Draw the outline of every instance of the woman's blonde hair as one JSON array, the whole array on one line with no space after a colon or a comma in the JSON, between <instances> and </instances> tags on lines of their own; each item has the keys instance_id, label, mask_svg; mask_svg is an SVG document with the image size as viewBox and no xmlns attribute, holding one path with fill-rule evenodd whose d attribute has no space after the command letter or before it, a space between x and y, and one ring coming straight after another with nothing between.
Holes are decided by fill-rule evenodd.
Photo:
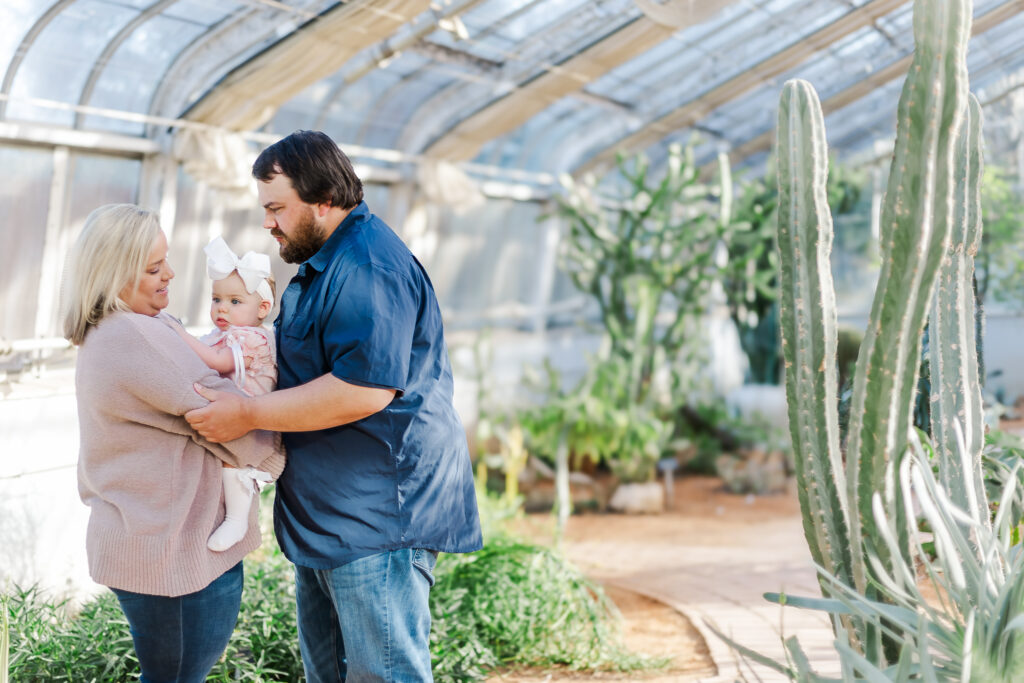
<instances>
[{"instance_id":1,"label":"woman's blonde hair","mask_svg":"<svg viewBox=\"0 0 1024 683\"><path fill-rule=\"evenodd\" d=\"M61 300L60 313L64 335L74 346L82 343L89 328L97 324L108 314L115 311L130 311L129 307L119 296L126 286L135 286L140 279L155 241L161 229L157 214L132 204L112 204L99 207L90 213L80 234L67 256L61 287Z\"/></svg>"}]
</instances>

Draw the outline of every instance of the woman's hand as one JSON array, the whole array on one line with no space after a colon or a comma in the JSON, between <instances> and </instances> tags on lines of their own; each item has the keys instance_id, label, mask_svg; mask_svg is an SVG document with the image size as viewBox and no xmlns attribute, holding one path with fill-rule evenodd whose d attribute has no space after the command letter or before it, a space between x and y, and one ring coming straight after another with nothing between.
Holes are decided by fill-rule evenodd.
<instances>
[{"instance_id":1,"label":"woman's hand","mask_svg":"<svg viewBox=\"0 0 1024 683\"><path fill-rule=\"evenodd\" d=\"M209 405L192 410L185 414L186 419L195 431L208 440L215 443L221 443L239 438L253 429L249 415L247 399L231 393L214 390L195 383L194 388L197 393L210 401Z\"/></svg>"}]
</instances>

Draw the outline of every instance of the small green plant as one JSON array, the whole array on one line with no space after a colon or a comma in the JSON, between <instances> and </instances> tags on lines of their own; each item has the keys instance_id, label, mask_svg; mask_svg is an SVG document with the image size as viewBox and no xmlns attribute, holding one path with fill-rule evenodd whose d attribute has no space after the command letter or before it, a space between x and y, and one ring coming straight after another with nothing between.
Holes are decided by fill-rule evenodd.
<instances>
[{"instance_id":1,"label":"small green plant","mask_svg":"<svg viewBox=\"0 0 1024 683\"><path fill-rule=\"evenodd\" d=\"M223 656L210 674L207 680L225 683L232 681L247 681L300 680L303 674L298 644L294 591L294 567L275 546L272 551L264 551L260 559L247 561L245 567L245 582L237 625Z\"/></svg>"},{"instance_id":2,"label":"small green plant","mask_svg":"<svg viewBox=\"0 0 1024 683\"><path fill-rule=\"evenodd\" d=\"M11 679L17 681L127 681L137 666L128 625L114 595L108 591L84 604L79 612L75 612L67 600L51 600L35 587L26 589L15 589L7 596L7 609L11 622L10 644L12 649L9 664Z\"/></svg>"},{"instance_id":3,"label":"small green plant","mask_svg":"<svg viewBox=\"0 0 1024 683\"><path fill-rule=\"evenodd\" d=\"M8 683L9 679L9 628L8 605L9 599L6 591L0 598L0 626L0 683Z\"/></svg>"},{"instance_id":4,"label":"small green plant","mask_svg":"<svg viewBox=\"0 0 1024 683\"><path fill-rule=\"evenodd\" d=\"M557 462L560 449L573 456L577 466L586 457L596 464L605 464L621 482L644 482L653 480L656 475L656 465L668 443L672 428L671 422L661 417L650 403L636 403L629 399L629 365L619 359L611 358L604 361L594 359L578 384L568 391L562 390L560 375L550 364L546 364L547 377L542 388L544 398L538 405L522 410L518 418L528 436L531 451L538 456Z\"/></svg>"},{"instance_id":5,"label":"small green plant","mask_svg":"<svg viewBox=\"0 0 1024 683\"><path fill-rule=\"evenodd\" d=\"M661 666L665 662L630 653L623 647L617 627L618 612L598 586L583 576L554 551L505 537L492 538L481 551L467 555L442 555L436 569L437 582L432 597L432 644L434 676L438 682L476 680L499 668L536 667L547 669L555 667L578 671L626 671Z\"/></svg>"}]
</instances>

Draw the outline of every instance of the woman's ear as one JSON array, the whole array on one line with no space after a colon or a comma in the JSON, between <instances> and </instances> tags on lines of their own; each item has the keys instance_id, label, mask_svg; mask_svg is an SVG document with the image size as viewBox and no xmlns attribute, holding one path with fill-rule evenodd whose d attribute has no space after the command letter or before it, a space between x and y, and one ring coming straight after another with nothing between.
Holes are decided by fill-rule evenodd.
<instances>
[{"instance_id":1,"label":"woman's ear","mask_svg":"<svg viewBox=\"0 0 1024 683\"><path fill-rule=\"evenodd\" d=\"M271 311L273 305L272 302L261 298L258 308L257 313L258 317L262 322Z\"/></svg>"}]
</instances>

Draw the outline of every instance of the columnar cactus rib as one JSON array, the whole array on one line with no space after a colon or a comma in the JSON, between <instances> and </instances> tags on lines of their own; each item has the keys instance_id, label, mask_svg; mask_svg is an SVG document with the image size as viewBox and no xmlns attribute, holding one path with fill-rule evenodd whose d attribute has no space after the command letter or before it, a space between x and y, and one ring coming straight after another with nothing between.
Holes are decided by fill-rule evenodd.
<instances>
[{"instance_id":1,"label":"columnar cactus rib","mask_svg":"<svg viewBox=\"0 0 1024 683\"><path fill-rule=\"evenodd\" d=\"M965 123L960 133L957 157L953 232L949 250L939 274L930 320L930 363L933 386L941 390L933 391L931 415L932 441L938 454L940 480L954 504L971 514L980 523L989 525L989 513L980 466L984 426L975 336L975 304L973 286L974 257L980 244L981 228L981 204L980 183L982 174L981 133L981 110L976 98L970 94ZM961 457L954 422L960 423L967 462Z\"/></svg>"},{"instance_id":2,"label":"columnar cactus rib","mask_svg":"<svg viewBox=\"0 0 1024 683\"><path fill-rule=\"evenodd\" d=\"M967 82L965 59L970 27L969 0L916 0L914 11L915 54L899 101L896 143L881 217L883 262L868 325L860 351L854 380L847 458L847 482L850 505L861 524L851 524L852 535L868 540L876 537L871 501L873 492L881 490L887 462L899 459L906 448L920 355L920 337L932 295L937 270L948 244L952 217L953 165L956 139L966 106ZM859 539L854 538L853 553L863 552ZM884 562L889 562L885 547L876 547ZM864 593L866 585L861 578L855 586ZM904 514L897 505L896 515Z\"/></svg>"},{"instance_id":3,"label":"columnar cactus rib","mask_svg":"<svg viewBox=\"0 0 1024 683\"><path fill-rule=\"evenodd\" d=\"M832 574L852 584L847 509L844 502L845 487L838 432L836 345L836 310L830 263L832 223L826 192L828 162L821 106L813 89L807 81L791 80L784 85L779 105L777 147L779 190L780 311L789 419L805 533L814 561Z\"/></svg>"},{"instance_id":4,"label":"columnar cactus rib","mask_svg":"<svg viewBox=\"0 0 1024 683\"><path fill-rule=\"evenodd\" d=\"M841 464L833 428L836 412L835 305L827 258L833 234L824 201L825 151L820 109L811 86L794 80L785 85L780 102L778 127L780 296L788 404L805 532L814 560L838 579L822 586L824 594L859 593L873 607L871 611L832 610L839 648L853 661L874 665L878 681L895 670L885 666L898 661L897 678L930 680L972 672L972 650L993 653L1000 680L1019 680L1022 665L1009 659L1012 625L989 625L999 642L982 643L973 636L976 599L994 594L1003 568L982 569L999 549L979 544L979 537L992 538L981 463L983 429L972 282L974 257L980 242L981 113L977 101L966 93L966 50L971 12L970 0L914 0L916 54L899 103L897 138L882 219L882 269L855 375L846 465ZM923 604L917 626L876 607L915 594L916 566L908 540L916 528L909 461L901 462L909 441L924 318L931 311L932 420L935 449L944 492L915 474L914 489L935 535L940 557L959 558L964 564L945 565L947 595L959 590L957 608L966 616L962 670L932 658L933 637ZM799 661L793 679L805 680L809 667ZM1012 607L993 611L997 618L1012 619ZM982 667L974 678L997 680ZM1020 604L1018 582L1008 604ZM849 548L848 561L834 551ZM852 679L855 672L846 668L843 680Z\"/></svg>"}]
</instances>

